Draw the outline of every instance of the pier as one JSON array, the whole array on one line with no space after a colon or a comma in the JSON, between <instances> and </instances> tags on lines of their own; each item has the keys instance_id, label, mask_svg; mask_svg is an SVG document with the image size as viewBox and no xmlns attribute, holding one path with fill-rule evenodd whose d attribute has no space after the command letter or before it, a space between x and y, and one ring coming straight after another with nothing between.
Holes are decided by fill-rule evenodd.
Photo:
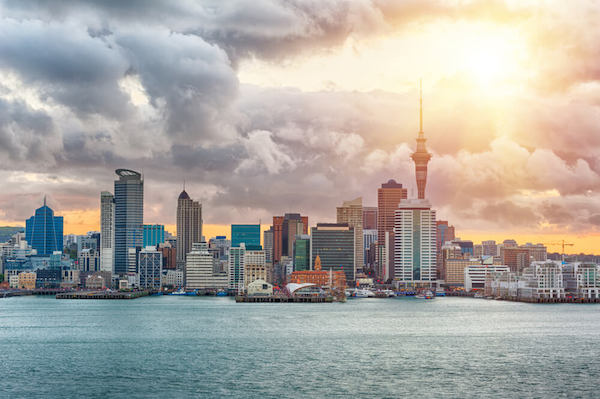
<instances>
[{"instance_id":1,"label":"pier","mask_svg":"<svg viewBox=\"0 0 600 399\"><path fill-rule=\"evenodd\" d=\"M56 294L56 299L134 299L149 295L148 291L117 292L107 291L75 291L73 292L69 292Z\"/></svg>"},{"instance_id":2,"label":"pier","mask_svg":"<svg viewBox=\"0 0 600 399\"><path fill-rule=\"evenodd\" d=\"M239 303L331 303L335 300L331 297L282 297L276 296L270 297L258 296L254 297L242 296L236 296L236 302Z\"/></svg>"}]
</instances>

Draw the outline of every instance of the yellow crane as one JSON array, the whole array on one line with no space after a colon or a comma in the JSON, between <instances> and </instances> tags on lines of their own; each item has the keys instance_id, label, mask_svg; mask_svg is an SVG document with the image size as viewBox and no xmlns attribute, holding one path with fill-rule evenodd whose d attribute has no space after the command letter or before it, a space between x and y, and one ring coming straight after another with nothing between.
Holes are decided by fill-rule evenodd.
<instances>
[{"instance_id":1,"label":"yellow crane","mask_svg":"<svg viewBox=\"0 0 600 399\"><path fill-rule=\"evenodd\" d=\"M565 251L565 246L573 246L576 244L572 243L566 243L564 239L560 241L562 242L546 243L544 243L544 245L553 246L561 246L562 250L561 254L562 256L562 260L564 263Z\"/></svg>"}]
</instances>

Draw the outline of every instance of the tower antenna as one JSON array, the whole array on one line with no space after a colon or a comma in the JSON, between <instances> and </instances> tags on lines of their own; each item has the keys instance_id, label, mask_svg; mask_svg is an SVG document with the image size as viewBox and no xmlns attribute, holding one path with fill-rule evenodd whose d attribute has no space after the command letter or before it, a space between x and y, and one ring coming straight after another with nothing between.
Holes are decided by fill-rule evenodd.
<instances>
[{"instance_id":1,"label":"tower antenna","mask_svg":"<svg viewBox=\"0 0 600 399\"><path fill-rule=\"evenodd\" d=\"M423 133L423 112L422 93L422 80L421 78L419 83L420 97L420 128L419 133Z\"/></svg>"}]
</instances>

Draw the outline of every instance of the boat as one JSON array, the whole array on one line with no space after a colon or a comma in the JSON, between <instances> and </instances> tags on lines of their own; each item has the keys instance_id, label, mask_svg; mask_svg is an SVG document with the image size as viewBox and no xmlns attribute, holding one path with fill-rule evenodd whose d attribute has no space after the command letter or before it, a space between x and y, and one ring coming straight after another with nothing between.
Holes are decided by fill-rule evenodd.
<instances>
[{"instance_id":1,"label":"boat","mask_svg":"<svg viewBox=\"0 0 600 399\"><path fill-rule=\"evenodd\" d=\"M389 289L384 289L386 290L382 290L382 293L386 295L388 297L396 297L397 295L394 291Z\"/></svg>"},{"instance_id":2,"label":"boat","mask_svg":"<svg viewBox=\"0 0 600 399\"><path fill-rule=\"evenodd\" d=\"M426 291L423 291L414 296L416 297L414 298L423 299L431 299L435 298L434 294L429 290Z\"/></svg>"},{"instance_id":3,"label":"boat","mask_svg":"<svg viewBox=\"0 0 600 399\"><path fill-rule=\"evenodd\" d=\"M228 295L226 291L220 290L216 293L216 296L226 296Z\"/></svg>"},{"instance_id":4,"label":"boat","mask_svg":"<svg viewBox=\"0 0 600 399\"><path fill-rule=\"evenodd\" d=\"M187 295L187 294L183 288L181 288L177 291L172 292L168 295L178 295L182 296Z\"/></svg>"},{"instance_id":5,"label":"boat","mask_svg":"<svg viewBox=\"0 0 600 399\"><path fill-rule=\"evenodd\" d=\"M481 292L476 292L474 296L474 298L483 298L486 296Z\"/></svg>"},{"instance_id":6,"label":"boat","mask_svg":"<svg viewBox=\"0 0 600 399\"><path fill-rule=\"evenodd\" d=\"M435 296L446 296L446 294L444 288L440 287L437 287L435 292Z\"/></svg>"},{"instance_id":7,"label":"boat","mask_svg":"<svg viewBox=\"0 0 600 399\"><path fill-rule=\"evenodd\" d=\"M375 297L375 295L371 290L365 289L355 289L355 297L358 298L366 298Z\"/></svg>"}]
</instances>

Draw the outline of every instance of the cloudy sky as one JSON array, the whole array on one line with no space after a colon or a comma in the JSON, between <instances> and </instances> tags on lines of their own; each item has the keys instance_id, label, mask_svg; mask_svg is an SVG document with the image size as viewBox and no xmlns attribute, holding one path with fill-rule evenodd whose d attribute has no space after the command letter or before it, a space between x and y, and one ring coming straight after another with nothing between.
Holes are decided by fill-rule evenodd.
<instances>
[{"instance_id":1,"label":"cloudy sky","mask_svg":"<svg viewBox=\"0 0 600 399\"><path fill-rule=\"evenodd\" d=\"M564 238L577 244L575 251L600 252L600 6L594 1L446 1L442 0L268 1L54 1L0 0L0 225L21 224L41 203L44 193L57 214L65 215L66 232L80 233L98 228L100 190L112 191L115 167L142 170L145 176L145 222L174 225L176 200L184 179L191 197L202 200L208 235L226 231L226 223L268 221L275 214L297 211L309 215L311 224L335 219L335 205L362 195L365 205L376 205L376 187L393 177L415 193L414 168L410 160L418 127L418 80L423 79L425 131L431 153L427 193L442 219L449 219L463 238L504 238L548 242Z\"/></svg>"}]
</instances>

